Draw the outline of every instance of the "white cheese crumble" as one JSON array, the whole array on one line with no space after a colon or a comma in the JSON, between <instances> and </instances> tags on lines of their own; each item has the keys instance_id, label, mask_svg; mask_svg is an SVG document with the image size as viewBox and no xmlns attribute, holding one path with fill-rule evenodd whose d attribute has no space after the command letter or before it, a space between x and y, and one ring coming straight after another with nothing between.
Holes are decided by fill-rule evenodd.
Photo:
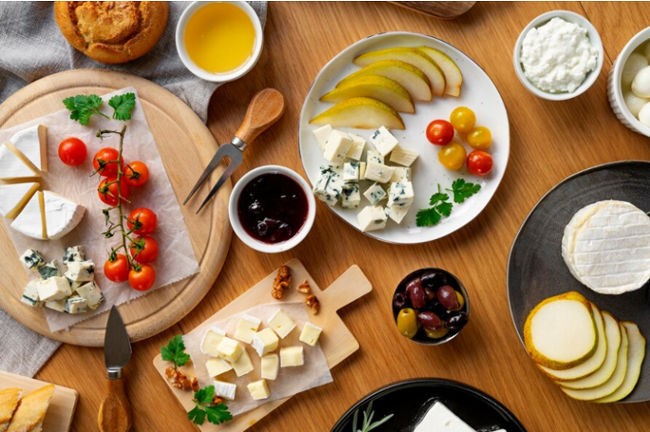
<instances>
[{"instance_id":1,"label":"white cheese crumble","mask_svg":"<svg viewBox=\"0 0 650 432\"><path fill-rule=\"evenodd\" d=\"M531 29L525 36L522 44L521 61L526 76L533 85L541 90L552 93L573 92L582 84L590 71L596 68L598 57L598 52L589 39L586 29L577 24L569 22L559 17L555 17L545 24L539 27Z\"/></svg>"}]
</instances>

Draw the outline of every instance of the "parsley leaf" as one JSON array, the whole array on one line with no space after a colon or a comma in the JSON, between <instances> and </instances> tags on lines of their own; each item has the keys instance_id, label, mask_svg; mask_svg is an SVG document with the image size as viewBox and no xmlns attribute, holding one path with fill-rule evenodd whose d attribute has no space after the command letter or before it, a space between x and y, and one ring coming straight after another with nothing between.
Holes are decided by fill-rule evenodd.
<instances>
[{"instance_id":1,"label":"parsley leaf","mask_svg":"<svg viewBox=\"0 0 650 432\"><path fill-rule=\"evenodd\" d=\"M440 213L434 208L430 208L424 209L419 210L416 214L416 225L419 227L431 226L435 225L439 223L442 217Z\"/></svg>"},{"instance_id":2,"label":"parsley leaf","mask_svg":"<svg viewBox=\"0 0 650 432\"><path fill-rule=\"evenodd\" d=\"M442 202L450 200L448 194L440 192L437 192L432 195L429 202L432 206L436 205L438 202Z\"/></svg>"},{"instance_id":3,"label":"parsley leaf","mask_svg":"<svg viewBox=\"0 0 650 432\"><path fill-rule=\"evenodd\" d=\"M207 407L205 408L207 415L208 421L214 424L220 424L224 422L232 419L232 415L224 403L221 403L216 405Z\"/></svg>"},{"instance_id":4,"label":"parsley leaf","mask_svg":"<svg viewBox=\"0 0 650 432\"><path fill-rule=\"evenodd\" d=\"M468 198L474 195L481 189L481 185L468 182L461 178L457 178L452 184L452 188L451 191L453 192L454 202L458 203L462 203Z\"/></svg>"},{"instance_id":5,"label":"parsley leaf","mask_svg":"<svg viewBox=\"0 0 650 432\"><path fill-rule=\"evenodd\" d=\"M439 223L443 217L449 217L453 208L453 203L450 202L449 194L442 192L439 184L438 191L432 194L429 201L429 208L419 210L416 215L416 225L419 227L433 226ZM481 188L481 185L468 182L461 178L452 181L452 189L445 189L453 193L453 201L458 204L462 203L467 199L478 192Z\"/></svg>"},{"instance_id":6,"label":"parsley leaf","mask_svg":"<svg viewBox=\"0 0 650 432\"><path fill-rule=\"evenodd\" d=\"M108 105L114 109L113 118L117 120L127 121L131 119L132 112L135 106L135 94L131 92L123 94L114 96L109 100Z\"/></svg>"},{"instance_id":7,"label":"parsley leaf","mask_svg":"<svg viewBox=\"0 0 650 432\"><path fill-rule=\"evenodd\" d=\"M188 412L188 418L196 424L202 425L205 421L206 417L209 422L217 425L232 419L232 415L229 411L227 406L223 403L214 403L215 393L214 385L209 385L211 386L203 387L194 393L194 401L196 405L192 410Z\"/></svg>"},{"instance_id":8,"label":"parsley leaf","mask_svg":"<svg viewBox=\"0 0 650 432\"><path fill-rule=\"evenodd\" d=\"M205 422L206 413L203 409L196 405L193 409L188 412L188 418L193 422L196 424L201 425Z\"/></svg>"},{"instance_id":9,"label":"parsley leaf","mask_svg":"<svg viewBox=\"0 0 650 432\"><path fill-rule=\"evenodd\" d=\"M89 95L80 95L69 97L63 100L63 103L70 112L70 119L78 121L81 125L88 125L91 116L95 114L105 115L100 112L100 108L103 103L102 99L96 95L93 94Z\"/></svg>"},{"instance_id":10,"label":"parsley leaf","mask_svg":"<svg viewBox=\"0 0 650 432\"><path fill-rule=\"evenodd\" d=\"M177 366L183 366L190 360L190 356L185 352L185 346L181 335L175 335L170 341L167 345L161 348L161 355L164 360L172 362Z\"/></svg>"}]
</instances>

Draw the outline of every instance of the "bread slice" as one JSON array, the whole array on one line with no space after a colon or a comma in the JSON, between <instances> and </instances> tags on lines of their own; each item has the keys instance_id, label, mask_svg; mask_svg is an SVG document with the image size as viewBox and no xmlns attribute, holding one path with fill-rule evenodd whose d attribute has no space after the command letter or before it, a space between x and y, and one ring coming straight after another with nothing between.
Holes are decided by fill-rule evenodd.
<instances>
[{"instance_id":1,"label":"bread slice","mask_svg":"<svg viewBox=\"0 0 650 432\"><path fill-rule=\"evenodd\" d=\"M18 404L22 392L20 388L8 388L0 390L0 432L5 432L7 429Z\"/></svg>"},{"instance_id":2,"label":"bread slice","mask_svg":"<svg viewBox=\"0 0 650 432\"><path fill-rule=\"evenodd\" d=\"M54 384L49 384L26 395L22 400L12 419L7 432L38 432L42 431L42 424L55 388Z\"/></svg>"}]
</instances>

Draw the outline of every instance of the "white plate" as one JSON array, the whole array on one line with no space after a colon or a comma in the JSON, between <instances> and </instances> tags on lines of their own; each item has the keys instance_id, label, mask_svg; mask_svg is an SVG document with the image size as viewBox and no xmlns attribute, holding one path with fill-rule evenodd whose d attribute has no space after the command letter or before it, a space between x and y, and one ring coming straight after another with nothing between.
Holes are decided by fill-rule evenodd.
<instances>
[{"instance_id":1,"label":"white plate","mask_svg":"<svg viewBox=\"0 0 650 432\"><path fill-rule=\"evenodd\" d=\"M318 74L304 102L300 117L299 146L302 162L310 182L314 185L319 176L319 166L326 162L312 131L319 126L309 124L309 120L332 105L320 102L319 97L333 88L340 79L359 68L352 60L363 52L390 47L424 45L436 48L448 54L459 66L464 76L461 94L458 98L447 96L435 99L431 102L417 102L415 115L400 113L407 129L391 131L404 146L418 152L420 156L412 167L415 199L410 211L399 226L389 219L385 230L363 233L384 242L403 244L412 244L430 241L446 236L467 224L483 210L494 194L505 172L509 156L510 142L508 117L504 103L494 84L485 72L465 54L445 42L422 34L403 32L392 32L374 35L353 44L334 57ZM491 130L493 140L490 152L494 159L494 168L487 177L473 176L464 168L457 172L448 171L438 162L437 153L440 148L429 143L425 135L426 126L434 119L448 119L452 110L459 106L467 106L475 112L478 125L485 125ZM449 188L454 180L460 177L481 185L481 191L461 205L454 205L451 215L432 227L417 227L415 222L417 210L428 207L429 197L436 191L439 183L442 188ZM363 198L359 209L345 209L338 205L330 209L358 230L356 215L368 202ZM371 130L340 128L369 138Z\"/></svg>"}]
</instances>

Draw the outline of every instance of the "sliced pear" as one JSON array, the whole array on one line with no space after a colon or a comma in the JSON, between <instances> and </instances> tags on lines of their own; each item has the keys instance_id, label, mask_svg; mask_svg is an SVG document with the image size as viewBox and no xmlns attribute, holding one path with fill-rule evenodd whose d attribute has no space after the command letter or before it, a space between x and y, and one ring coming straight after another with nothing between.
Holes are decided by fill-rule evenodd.
<instances>
[{"instance_id":1,"label":"sliced pear","mask_svg":"<svg viewBox=\"0 0 650 432\"><path fill-rule=\"evenodd\" d=\"M594 372L580 379L569 381L563 381L558 383L565 388L572 389L584 389L597 387L605 383L614 373L617 366L618 355L622 337L621 334L624 330L620 326L618 321L608 312L602 312L605 323L605 334L607 350L605 360L599 368Z\"/></svg>"},{"instance_id":2,"label":"sliced pear","mask_svg":"<svg viewBox=\"0 0 650 432\"><path fill-rule=\"evenodd\" d=\"M404 124L399 114L389 106L375 99L364 97L354 97L338 103L311 119L309 123L322 125L329 124L334 127L347 127L365 129L375 129L383 125L389 129L405 129Z\"/></svg>"},{"instance_id":3,"label":"sliced pear","mask_svg":"<svg viewBox=\"0 0 650 432\"><path fill-rule=\"evenodd\" d=\"M367 76L362 76L351 79L327 93L321 96L320 100L326 102L339 102L352 97L367 97L376 99L387 104L395 110L399 112L412 113L416 111L408 91L394 80L378 75L369 75Z\"/></svg>"},{"instance_id":4,"label":"sliced pear","mask_svg":"<svg viewBox=\"0 0 650 432\"><path fill-rule=\"evenodd\" d=\"M384 60L398 60L408 63L421 70L427 77L431 86L433 94L440 97L444 94L446 86L444 74L433 60L421 51L413 47L395 47L371 51L360 55L354 59L354 63L360 66L366 66L377 61Z\"/></svg>"},{"instance_id":5,"label":"sliced pear","mask_svg":"<svg viewBox=\"0 0 650 432\"><path fill-rule=\"evenodd\" d=\"M538 365L542 370L554 380L558 381L575 380L588 376L599 369L603 364L608 353L608 349L613 349L613 359L616 359L616 353L620 344L620 330L617 322L609 313L606 317L607 321L607 326L605 323L605 319L597 306L592 303L590 306L596 324L596 328L598 335L598 345L592 356L575 366L569 369L557 370ZM613 366L610 371L613 372Z\"/></svg>"},{"instance_id":6,"label":"sliced pear","mask_svg":"<svg viewBox=\"0 0 650 432\"><path fill-rule=\"evenodd\" d=\"M397 60L382 60L370 64L352 73L341 80L337 85L337 87L344 85L348 81L360 76L375 75L379 75L394 80L407 90L411 97L415 101L430 101L433 97L428 79L424 73L419 69L408 63Z\"/></svg>"},{"instance_id":7,"label":"sliced pear","mask_svg":"<svg viewBox=\"0 0 650 432\"><path fill-rule=\"evenodd\" d=\"M646 351L646 339L640 332L638 327L635 323L629 322L622 322L628 337L628 352L627 367L625 377L621 386L608 396L595 400L595 402L603 403L619 401L629 395L636 386L639 378Z\"/></svg>"},{"instance_id":8,"label":"sliced pear","mask_svg":"<svg viewBox=\"0 0 650 432\"><path fill-rule=\"evenodd\" d=\"M622 324L619 324L621 328L621 333L622 337L620 346L617 355L616 366L613 374L604 382L600 385L595 387L584 389L571 389L564 387L560 382L560 387L563 392L574 399L589 401L604 398L614 393L622 384L625 378L627 367L629 340L626 329Z\"/></svg>"},{"instance_id":9,"label":"sliced pear","mask_svg":"<svg viewBox=\"0 0 650 432\"><path fill-rule=\"evenodd\" d=\"M434 61L443 73L445 78L445 94L451 96L458 97L461 93L461 89L463 81L463 76L461 70L453 60L446 54L441 51L431 47L425 46L417 47Z\"/></svg>"},{"instance_id":10,"label":"sliced pear","mask_svg":"<svg viewBox=\"0 0 650 432\"><path fill-rule=\"evenodd\" d=\"M543 300L531 310L524 324L524 343L530 355L538 364L554 369L568 369L582 362L593 354L597 347L598 336L589 301L576 291L571 291Z\"/></svg>"}]
</instances>

